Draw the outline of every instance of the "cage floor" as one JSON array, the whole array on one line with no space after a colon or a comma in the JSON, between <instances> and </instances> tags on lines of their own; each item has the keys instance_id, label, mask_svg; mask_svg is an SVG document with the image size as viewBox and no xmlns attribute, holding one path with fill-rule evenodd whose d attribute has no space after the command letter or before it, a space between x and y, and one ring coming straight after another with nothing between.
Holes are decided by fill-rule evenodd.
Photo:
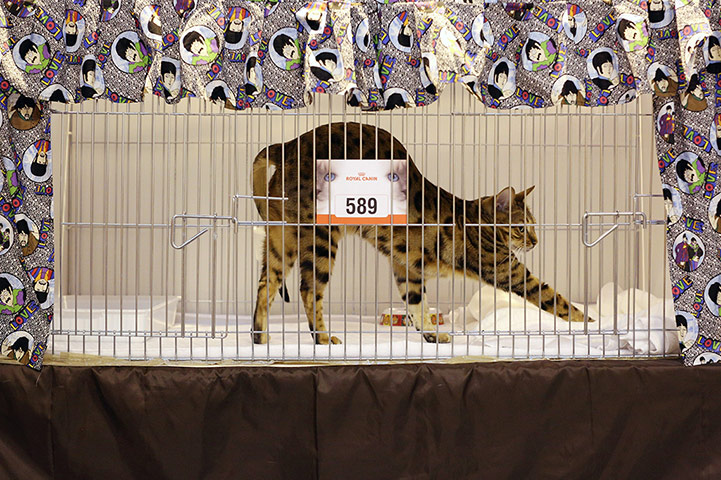
<instances>
[{"instance_id":1,"label":"cage floor","mask_svg":"<svg viewBox=\"0 0 721 480\"><path fill-rule=\"evenodd\" d=\"M269 317L270 342L261 346L251 343L251 316L217 316L214 332L210 315L187 315L185 330L178 325L168 329L140 332L125 332L124 336L70 335L55 335L51 352L64 352L110 356L139 360L157 358L173 360L221 360L228 359L282 361L424 360L443 359L461 356L484 356L502 358L564 358L657 356L679 353L672 308L654 297L646 296L647 302L633 301L641 307L628 311L623 308L628 292L621 292L614 303L603 291L598 303L589 306L588 313L601 320L589 324L565 322L532 306L504 296L493 300L497 308L489 309L489 296L484 300L483 289L479 298L445 316L445 324L439 326L439 331L452 332L452 342L448 344L428 344L413 327L381 325L377 316L335 315L325 317L331 333L344 341L338 345L314 345L304 314L275 315ZM605 303L607 312L617 311L615 315L603 315Z\"/></svg>"},{"instance_id":2,"label":"cage floor","mask_svg":"<svg viewBox=\"0 0 721 480\"><path fill-rule=\"evenodd\" d=\"M164 331L138 332L146 337L75 335L54 335L53 340L55 351L123 357L133 359L165 358L170 359L189 359L298 360L311 361L315 360L400 359L416 359L447 358L462 354L458 348L452 344L438 345L422 341L421 335L412 327L379 325L374 317L369 316L347 315L344 320L342 315L325 316L331 334L340 338L343 343L336 345L314 345L305 316L287 315L284 322L282 315L270 315L269 320L270 341L266 344L258 345L252 343L250 334L252 317L247 315L227 318L223 315L217 317L215 337L212 332L211 316L206 314L188 315L185 332L177 326ZM450 331L449 326L440 326L440 331Z\"/></svg>"}]
</instances>

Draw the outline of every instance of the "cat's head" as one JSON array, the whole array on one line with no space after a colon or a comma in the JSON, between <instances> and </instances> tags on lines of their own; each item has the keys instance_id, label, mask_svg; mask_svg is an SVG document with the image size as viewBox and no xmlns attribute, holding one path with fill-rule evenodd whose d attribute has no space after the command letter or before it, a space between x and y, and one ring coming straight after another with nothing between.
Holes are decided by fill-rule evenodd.
<instances>
[{"instance_id":1,"label":"cat's head","mask_svg":"<svg viewBox=\"0 0 721 480\"><path fill-rule=\"evenodd\" d=\"M496 195L487 199L489 203L484 212L491 217L486 219L487 223L494 223L494 208L495 210L496 238L498 244L509 245L509 235L510 237L510 249L515 250L530 250L539 242L534 227L536 220L526 203L526 198L536 186L532 186L524 191L516 193L513 187L507 187Z\"/></svg>"}]
</instances>

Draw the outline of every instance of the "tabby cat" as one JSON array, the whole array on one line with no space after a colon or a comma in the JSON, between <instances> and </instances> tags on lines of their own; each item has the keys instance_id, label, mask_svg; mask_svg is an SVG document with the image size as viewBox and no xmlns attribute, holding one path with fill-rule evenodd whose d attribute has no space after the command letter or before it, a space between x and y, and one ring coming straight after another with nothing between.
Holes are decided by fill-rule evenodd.
<instances>
[{"instance_id":1,"label":"tabby cat","mask_svg":"<svg viewBox=\"0 0 721 480\"><path fill-rule=\"evenodd\" d=\"M448 343L451 339L447 333L438 333L431 322L425 295L424 281L438 275L462 274L524 297L547 312L555 313L562 319L578 322L584 321L584 314L548 285L539 281L519 260L514 252L532 249L538 242L532 225L535 220L524 200L534 187L518 194L509 186L496 195L473 200L466 200L456 197L423 178L402 144L385 130L357 123L336 123L319 127L283 144L273 144L259 152L253 163L253 192L255 196L286 197L287 200L254 199L262 220L307 224L313 224L315 215L313 181L320 182L327 171L313 178L315 160L340 159L407 159L407 223L425 226L295 226L269 226L263 254L263 266L259 282L253 329L253 342L267 343L267 312L286 275L298 260L301 280L300 291L312 336L317 344L341 343L337 337L329 336L322 317L324 291L330 277L340 240L344 235L358 234L385 255L391 257L394 278L414 325L428 342ZM496 226L467 226L480 223L491 224ZM268 171L272 169L273 173L268 181Z\"/></svg>"}]
</instances>

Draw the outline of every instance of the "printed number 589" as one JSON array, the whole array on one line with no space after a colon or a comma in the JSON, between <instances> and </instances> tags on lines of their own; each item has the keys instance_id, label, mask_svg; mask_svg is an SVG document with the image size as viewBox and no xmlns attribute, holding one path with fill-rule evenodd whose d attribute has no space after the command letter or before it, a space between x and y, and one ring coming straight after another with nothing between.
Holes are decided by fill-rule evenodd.
<instances>
[{"instance_id":1,"label":"printed number 589","mask_svg":"<svg viewBox=\"0 0 721 480\"><path fill-rule=\"evenodd\" d=\"M346 200L346 214L351 215L357 214L361 215L368 214L374 215L377 211L377 199L373 197L366 198L364 197L348 197Z\"/></svg>"}]
</instances>

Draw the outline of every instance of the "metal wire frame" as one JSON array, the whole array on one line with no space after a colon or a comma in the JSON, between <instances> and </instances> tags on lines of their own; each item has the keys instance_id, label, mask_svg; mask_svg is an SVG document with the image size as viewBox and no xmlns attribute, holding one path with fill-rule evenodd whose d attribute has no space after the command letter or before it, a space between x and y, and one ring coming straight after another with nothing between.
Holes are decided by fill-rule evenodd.
<instances>
[{"instance_id":1,"label":"metal wire frame","mask_svg":"<svg viewBox=\"0 0 721 480\"><path fill-rule=\"evenodd\" d=\"M439 102L424 109L369 113L347 108L337 99L322 97L302 111L228 113L214 105L193 99L169 108L154 98L142 105L87 103L76 106L54 106L53 143L65 153L56 179L57 309L51 352L70 351L135 359L212 360L430 360L473 355L503 358L624 357L620 347L607 351L608 338L651 336L652 332L668 333L666 323L636 333L636 305L643 290L650 304L652 292L666 304L669 280L663 265L665 222L652 165L654 157L650 105L641 101L610 109L556 107L542 111L487 111L468 95L453 89ZM426 281L430 306L443 313L456 312L441 329L452 332L450 345L426 344L412 327L380 327L378 319L385 307L409 311L399 298L386 259L356 237L344 239L326 294L325 309L329 333L344 338L342 346L313 345L297 289L291 304L275 299L268 331L272 340L263 346L250 343L250 328L260 263L253 253L269 238L252 232L277 225L314 227L314 223L264 222L256 215L249 186L252 159L261 149L293 138L321 124L339 121L357 121L386 129L402 141L423 173L435 183L466 199L492 194L513 182L518 188L538 182L545 190L530 197L540 241L535 251L520 253L522 262L566 296L583 303L585 314L601 285L612 280L614 293L634 287L621 306L615 294L612 312L598 311L614 318L612 327L587 322L580 331L556 317L552 328L543 328L540 314L524 307L522 328L493 315L492 325L482 329L472 321L467 305L480 285L463 275ZM491 293L494 312L513 297L496 289ZM602 353L583 346L578 338L601 339ZM481 221L467 224L467 228L510 228ZM298 285L297 269L283 273L289 285ZM573 338L571 352L561 349L561 339ZM632 314L619 324L620 309ZM501 344L504 337L511 338L510 348ZM299 242L299 238L282 238L284 242ZM488 293L480 289L480 304ZM540 337L540 349L530 347Z\"/></svg>"}]
</instances>

